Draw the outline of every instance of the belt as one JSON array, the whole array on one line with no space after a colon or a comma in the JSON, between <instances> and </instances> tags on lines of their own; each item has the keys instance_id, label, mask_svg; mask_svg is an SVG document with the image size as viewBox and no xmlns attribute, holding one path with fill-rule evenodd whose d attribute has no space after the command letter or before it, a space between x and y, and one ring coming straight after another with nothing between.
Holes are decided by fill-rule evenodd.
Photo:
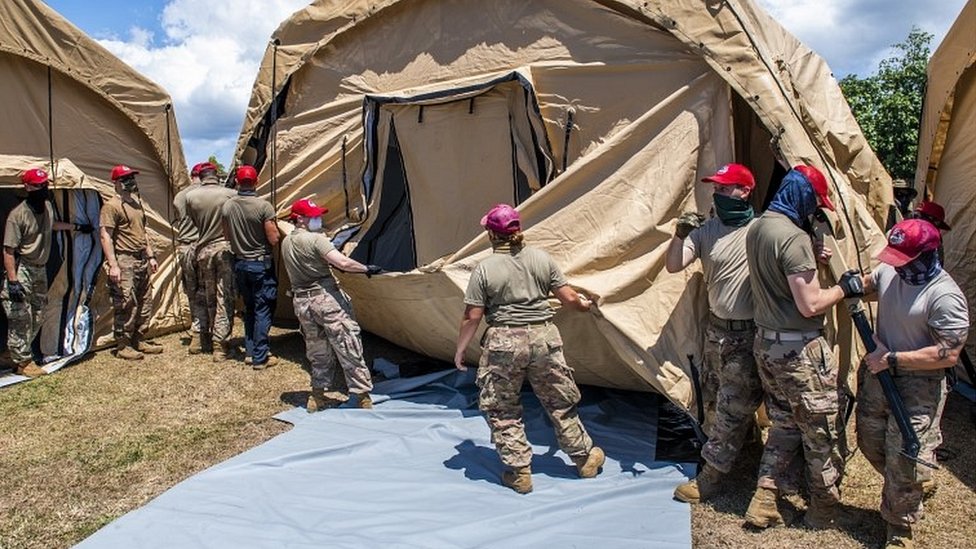
<instances>
[{"instance_id":1,"label":"belt","mask_svg":"<svg viewBox=\"0 0 976 549\"><path fill-rule=\"evenodd\" d=\"M775 341L809 341L817 338L822 335L822 330L801 332L795 331L776 331L763 328L759 328L758 333L763 339Z\"/></svg>"},{"instance_id":2,"label":"belt","mask_svg":"<svg viewBox=\"0 0 976 549\"><path fill-rule=\"evenodd\" d=\"M262 263L273 260L271 255L265 255L255 259L245 258L235 258L236 261L241 262L253 262Z\"/></svg>"},{"instance_id":3,"label":"belt","mask_svg":"<svg viewBox=\"0 0 976 549\"><path fill-rule=\"evenodd\" d=\"M535 322L520 324L494 324L489 327L496 328L535 328L547 326L551 324L551 322L547 320L545 321Z\"/></svg>"},{"instance_id":4,"label":"belt","mask_svg":"<svg viewBox=\"0 0 976 549\"><path fill-rule=\"evenodd\" d=\"M710 322L715 326L730 331L750 331L756 328L754 321L750 319L741 320L725 319L719 317L712 312L710 315Z\"/></svg>"},{"instance_id":5,"label":"belt","mask_svg":"<svg viewBox=\"0 0 976 549\"><path fill-rule=\"evenodd\" d=\"M328 292L322 288L313 288L315 289L297 290L292 290L291 294L293 298L307 298L322 295Z\"/></svg>"},{"instance_id":6,"label":"belt","mask_svg":"<svg viewBox=\"0 0 976 549\"><path fill-rule=\"evenodd\" d=\"M123 255L133 257L140 259L147 259L143 250L135 252L123 251L116 251L114 255Z\"/></svg>"}]
</instances>

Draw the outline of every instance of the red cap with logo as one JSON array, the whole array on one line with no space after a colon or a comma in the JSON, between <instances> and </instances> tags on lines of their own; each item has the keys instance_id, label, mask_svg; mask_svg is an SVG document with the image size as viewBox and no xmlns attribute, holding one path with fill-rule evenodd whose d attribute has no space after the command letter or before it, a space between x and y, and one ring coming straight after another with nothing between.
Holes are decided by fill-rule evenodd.
<instances>
[{"instance_id":1,"label":"red cap with logo","mask_svg":"<svg viewBox=\"0 0 976 549\"><path fill-rule=\"evenodd\" d=\"M918 205L913 213L919 218L929 221L941 230L948 231L952 229L945 221L945 212L943 207L937 203L930 201L923 201Z\"/></svg>"},{"instance_id":2,"label":"red cap with logo","mask_svg":"<svg viewBox=\"0 0 976 549\"><path fill-rule=\"evenodd\" d=\"M299 199L291 207L290 217L294 219L299 216L309 217L311 218L318 217L328 212L328 208L319 207L310 199Z\"/></svg>"},{"instance_id":3,"label":"red cap with logo","mask_svg":"<svg viewBox=\"0 0 976 549\"><path fill-rule=\"evenodd\" d=\"M513 207L507 204L497 204L490 209L480 222L483 227L497 234L512 234L521 230L519 213Z\"/></svg>"},{"instance_id":4,"label":"red cap with logo","mask_svg":"<svg viewBox=\"0 0 976 549\"><path fill-rule=\"evenodd\" d=\"M713 175L704 178L700 181L722 185L732 185L741 186L751 190L755 187L755 182L754 177L750 170L744 165L735 163L730 163L723 166Z\"/></svg>"},{"instance_id":5,"label":"red cap with logo","mask_svg":"<svg viewBox=\"0 0 976 549\"><path fill-rule=\"evenodd\" d=\"M827 182L824 176L819 170L814 167L805 165L799 165L792 168L803 175L808 181L817 195L821 200L823 206L835 212L835 208L829 197L829 190Z\"/></svg>"},{"instance_id":6,"label":"red cap with logo","mask_svg":"<svg viewBox=\"0 0 976 549\"><path fill-rule=\"evenodd\" d=\"M125 165L116 165L111 172L111 178L113 182L119 179L130 175L134 175L140 173L140 172L136 170Z\"/></svg>"},{"instance_id":7,"label":"red cap with logo","mask_svg":"<svg viewBox=\"0 0 976 549\"><path fill-rule=\"evenodd\" d=\"M922 219L906 219L894 225L888 235L888 245L876 256L879 260L895 267L900 267L915 259L923 253L938 249L941 244L941 235L938 229L930 222Z\"/></svg>"},{"instance_id":8,"label":"red cap with logo","mask_svg":"<svg viewBox=\"0 0 976 549\"><path fill-rule=\"evenodd\" d=\"M48 173L44 170L39 168L31 168L22 173L21 178L22 183L26 185L42 185L48 183L49 179Z\"/></svg>"},{"instance_id":9,"label":"red cap with logo","mask_svg":"<svg viewBox=\"0 0 976 549\"><path fill-rule=\"evenodd\" d=\"M197 163L191 168L190 175L193 177L199 177L200 172L202 166L206 163Z\"/></svg>"},{"instance_id":10,"label":"red cap with logo","mask_svg":"<svg viewBox=\"0 0 976 549\"><path fill-rule=\"evenodd\" d=\"M257 173L254 167L249 165L242 165L237 169L236 174L236 180L239 182L253 182L257 181Z\"/></svg>"}]
</instances>

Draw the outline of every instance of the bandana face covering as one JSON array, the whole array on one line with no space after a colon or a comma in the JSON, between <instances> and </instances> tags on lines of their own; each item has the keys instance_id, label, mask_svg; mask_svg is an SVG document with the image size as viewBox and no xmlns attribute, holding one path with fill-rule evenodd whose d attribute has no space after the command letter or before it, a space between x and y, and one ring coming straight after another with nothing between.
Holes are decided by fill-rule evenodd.
<instances>
[{"instance_id":1,"label":"bandana face covering","mask_svg":"<svg viewBox=\"0 0 976 549\"><path fill-rule=\"evenodd\" d=\"M716 213L724 225L735 227L741 227L749 223L754 217L754 211L752 205L745 200L716 193L712 196Z\"/></svg>"},{"instance_id":2,"label":"bandana face covering","mask_svg":"<svg viewBox=\"0 0 976 549\"><path fill-rule=\"evenodd\" d=\"M896 272L902 280L911 285L924 285L936 277L941 270L941 263L938 256L937 250L922 253L920 256L901 267L895 267Z\"/></svg>"},{"instance_id":3,"label":"bandana face covering","mask_svg":"<svg viewBox=\"0 0 976 549\"><path fill-rule=\"evenodd\" d=\"M811 185L802 174L795 170L791 170L784 178L768 209L785 215L791 219L795 225L809 232L807 225L808 220L817 210L817 196Z\"/></svg>"},{"instance_id":4,"label":"bandana face covering","mask_svg":"<svg viewBox=\"0 0 976 549\"><path fill-rule=\"evenodd\" d=\"M49 197L49 193L48 188L45 186L28 191L27 196L27 202L29 207L37 214L43 213L44 204Z\"/></svg>"}]
</instances>

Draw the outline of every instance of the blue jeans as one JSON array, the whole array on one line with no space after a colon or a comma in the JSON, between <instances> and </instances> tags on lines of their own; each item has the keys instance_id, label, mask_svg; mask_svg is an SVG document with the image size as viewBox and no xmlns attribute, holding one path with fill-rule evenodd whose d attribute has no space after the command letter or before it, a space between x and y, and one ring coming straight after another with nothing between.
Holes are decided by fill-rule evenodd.
<instances>
[{"instance_id":1,"label":"blue jeans","mask_svg":"<svg viewBox=\"0 0 976 549\"><path fill-rule=\"evenodd\" d=\"M244 318L246 355L252 358L252 364L257 365L267 362L269 353L269 336L277 295L277 284L272 261L268 260L235 260L234 271L238 289L245 305L245 313Z\"/></svg>"}]
</instances>

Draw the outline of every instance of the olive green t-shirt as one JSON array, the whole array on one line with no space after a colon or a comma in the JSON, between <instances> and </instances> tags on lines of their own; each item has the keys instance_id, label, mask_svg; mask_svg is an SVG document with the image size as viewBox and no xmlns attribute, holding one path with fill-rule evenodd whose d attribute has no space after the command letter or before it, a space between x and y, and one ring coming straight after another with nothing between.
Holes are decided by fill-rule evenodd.
<instances>
[{"instance_id":1,"label":"olive green t-shirt","mask_svg":"<svg viewBox=\"0 0 976 549\"><path fill-rule=\"evenodd\" d=\"M118 253L138 253L144 251L147 246L147 239L145 229L145 215L142 205L134 200L130 202L123 201L120 196L115 196L102 206L100 214L100 226L106 228L112 236L114 251Z\"/></svg>"},{"instance_id":2,"label":"olive green t-shirt","mask_svg":"<svg viewBox=\"0 0 976 549\"><path fill-rule=\"evenodd\" d=\"M222 206L228 199L237 194L234 190L219 185L216 180L207 178L200 187L188 191L186 195L187 212L199 234L197 245L198 250L209 244L225 240L222 227Z\"/></svg>"},{"instance_id":3,"label":"olive green t-shirt","mask_svg":"<svg viewBox=\"0 0 976 549\"><path fill-rule=\"evenodd\" d=\"M742 227L724 225L719 218L715 217L707 221L700 227L692 231L684 241L683 247L701 260L707 288L710 311L722 319L731 320L752 320L754 315L746 248L746 237L749 227L755 220Z\"/></svg>"},{"instance_id":4,"label":"olive green t-shirt","mask_svg":"<svg viewBox=\"0 0 976 549\"><path fill-rule=\"evenodd\" d=\"M176 219L174 223L177 229L177 241L181 244L191 244L197 241L199 237L199 232L188 215L187 212L186 195L189 191L200 187L200 183L194 183L178 192L174 198L173 204L176 215Z\"/></svg>"},{"instance_id":5,"label":"olive green t-shirt","mask_svg":"<svg viewBox=\"0 0 976 549\"><path fill-rule=\"evenodd\" d=\"M259 260L271 254L271 246L267 239L264 225L265 221L274 220L274 209L268 201L254 196L237 194L226 201L222 207L222 215L229 228L230 246L233 253L237 259L252 260Z\"/></svg>"},{"instance_id":6,"label":"olive green t-shirt","mask_svg":"<svg viewBox=\"0 0 976 549\"><path fill-rule=\"evenodd\" d=\"M289 277L293 290L307 290L319 287L330 288L335 286L335 282L325 256L330 252L336 249L325 233L310 232L302 228L297 228L282 240L281 247L282 259Z\"/></svg>"},{"instance_id":7,"label":"olive green t-shirt","mask_svg":"<svg viewBox=\"0 0 976 549\"><path fill-rule=\"evenodd\" d=\"M548 297L551 291L567 283L563 274L546 251L528 247L515 248L501 247L476 267L470 278L464 298L465 304L485 308L488 325L518 325L548 321L555 313L548 303Z\"/></svg>"},{"instance_id":8,"label":"olive green t-shirt","mask_svg":"<svg viewBox=\"0 0 976 549\"><path fill-rule=\"evenodd\" d=\"M7 217L4 235L4 246L14 249L17 256L22 260L33 265L45 265L48 260L52 246L53 209L50 202L45 201L44 211L41 215L35 214L26 201L16 206Z\"/></svg>"},{"instance_id":9,"label":"olive green t-shirt","mask_svg":"<svg viewBox=\"0 0 976 549\"><path fill-rule=\"evenodd\" d=\"M810 271L816 271L817 266L810 235L798 227L786 216L777 212L767 211L749 227L746 243L756 325L770 330L807 332L822 329L824 325L824 314L805 319L797 308L788 282L788 276Z\"/></svg>"}]
</instances>

